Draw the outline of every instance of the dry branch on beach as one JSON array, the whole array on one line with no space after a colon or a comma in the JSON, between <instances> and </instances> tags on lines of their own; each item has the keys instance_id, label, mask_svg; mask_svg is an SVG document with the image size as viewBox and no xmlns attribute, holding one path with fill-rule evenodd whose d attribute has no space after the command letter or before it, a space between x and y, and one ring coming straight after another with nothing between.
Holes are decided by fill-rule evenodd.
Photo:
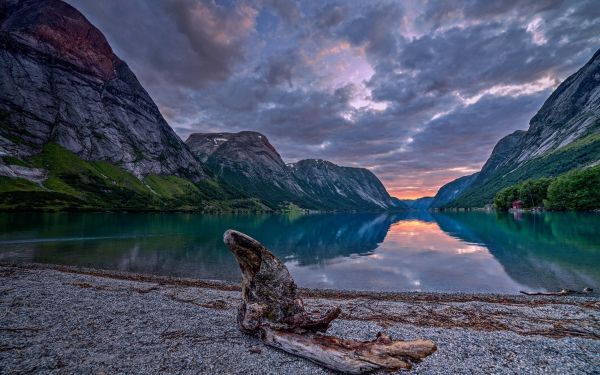
<instances>
[{"instance_id":1,"label":"dry branch on beach","mask_svg":"<svg viewBox=\"0 0 600 375\"><path fill-rule=\"evenodd\" d=\"M338 307L325 310L307 311L302 300L297 294L297 287L285 265L260 243L247 235L233 230L227 230L224 235L224 241L237 259L242 273L242 301L238 313L238 323L242 331L256 336L267 344L293 354L303 357L332 369L348 373L358 374L381 369L391 370L411 368L411 364L435 352L436 344L429 340L414 340L410 341L392 340L387 334L379 333L374 341L355 341L324 335L330 324L341 312Z\"/></svg>"},{"instance_id":2,"label":"dry branch on beach","mask_svg":"<svg viewBox=\"0 0 600 375\"><path fill-rule=\"evenodd\" d=\"M556 292L532 292L520 291L521 294L533 296L537 295L554 296L580 295L589 294L593 292L592 288L587 287L582 290L583 291L578 291L567 289L561 289L560 291Z\"/></svg>"}]
</instances>

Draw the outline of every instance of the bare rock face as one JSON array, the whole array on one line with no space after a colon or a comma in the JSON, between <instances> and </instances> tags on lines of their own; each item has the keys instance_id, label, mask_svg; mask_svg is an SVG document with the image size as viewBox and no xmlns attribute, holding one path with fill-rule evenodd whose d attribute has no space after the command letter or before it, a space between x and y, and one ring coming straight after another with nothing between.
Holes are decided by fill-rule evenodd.
<instances>
[{"instance_id":1,"label":"bare rock face","mask_svg":"<svg viewBox=\"0 0 600 375\"><path fill-rule=\"evenodd\" d=\"M342 167L328 161L317 159L307 159L289 165L295 177L302 189L322 206L333 209L350 209L358 207L372 209L387 209L395 206L394 202L379 179L369 170L362 168Z\"/></svg>"},{"instance_id":2,"label":"bare rock face","mask_svg":"<svg viewBox=\"0 0 600 375\"><path fill-rule=\"evenodd\" d=\"M199 181L206 175L203 169L185 145L164 120L157 107L126 64L115 55L102 33L74 8L60 0L0 0L0 122L0 153L24 158L38 152L49 142L57 143L86 160L103 160L119 166L140 177L150 174L177 175Z\"/></svg>"},{"instance_id":3,"label":"bare rock face","mask_svg":"<svg viewBox=\"0 0 600 375\"><path fill-rule=\"evenodd\" d=\"M243 131L238 133L226 133L192 134L186 142L194 154L218 176L229 184L275 205L284 202L291 202L305 208L334 210L339 209L361 210L368 209L379 210L394 207L394 203L382 184L372 172L362 168L341 167L325 160L306 160L286 165L276 150L270 143L265 135L250 131Z\"/></svg>"},{"instance_id":4,"label":"bare rock face","mask_svg":"<svg viewBox=\"0 0 600 375\"><path fill-rule=\"evenodd\" d=\"M238 133L196 133L189 136L186 143L199 160L212 170L214 174L231 185L237 187L245 192L274 204L285 201L294 201L304 194L276 150L264 135L254 131L243 131Z\"/></svg>"},{"instance_id":5,"label":"bare rock face","mask_svg":"<svg viewBox=\"0 0 600 375\"><path fill-rule=\"evenodd\" d=\"M530 126L521 144L521 151L511 158L516 164L520 164L524 161L570 144L593 130L597 131L600 124L600 48L581 69L561 83L546 101L542 107L530 121Z\"/></svg>"}]
</instances>

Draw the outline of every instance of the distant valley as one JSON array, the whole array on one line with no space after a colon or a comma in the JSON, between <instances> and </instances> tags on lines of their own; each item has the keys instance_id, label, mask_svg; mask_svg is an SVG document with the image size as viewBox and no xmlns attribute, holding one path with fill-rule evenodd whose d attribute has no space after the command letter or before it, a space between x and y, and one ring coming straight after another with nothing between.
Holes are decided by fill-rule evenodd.
<instances>
[{"instance_id":1,"label":"distant valley","mask_svg":"<svg viewBox=\"0 0 600 375\"><path fill-rule=\"evenodd\" d=\"M421 197L423 198L411 199L401 199L393 198L398 201L397 206L402 204L406 206L405 209L416 211L421 211L429 209L434 198L435 197Z\"/></svg>"}]
</instances>

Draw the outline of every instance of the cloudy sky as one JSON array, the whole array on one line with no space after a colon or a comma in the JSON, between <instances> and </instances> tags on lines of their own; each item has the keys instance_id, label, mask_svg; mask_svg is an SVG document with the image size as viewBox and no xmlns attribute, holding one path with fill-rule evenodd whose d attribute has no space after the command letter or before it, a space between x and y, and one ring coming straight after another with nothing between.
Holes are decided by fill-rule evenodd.
<instances>
[{"instance_id":1,"label":"cloudy sky","mask_svg":"<svg viewBox=\"0 0 600 375\"><path fill-rule=\"evenodd\" d=\"M316 1L270 0L227 1L173 0L68 0L105 34L116 53L130 65L169 123L184 141L193 132L256 130L265 134L287 162L307 158L324 158L342 165L367 167L380 177L392 195L409 198L433 194L445 182L480 169L499 139L517 129L526 129L530 118L559 83L583 65L600 45L600 8L597 1L517 0L449 1Z\"/></svg>"}]
</instances>

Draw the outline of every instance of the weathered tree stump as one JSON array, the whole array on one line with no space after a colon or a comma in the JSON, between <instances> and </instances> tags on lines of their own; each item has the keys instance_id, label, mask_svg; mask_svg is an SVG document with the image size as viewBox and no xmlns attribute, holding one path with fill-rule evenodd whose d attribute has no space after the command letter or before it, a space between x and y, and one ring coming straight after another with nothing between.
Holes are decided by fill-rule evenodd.
<instances>
[{"instance_id":1,"label":"weathered tree stump","mask_svg":"<svg viewBox=\"0 0 600 375\"><path fill-rule=\"evenodd\" d=\"M342 311L337 307L324 310L306 311L302 299L298 297L296 285L285 265L261 244L245 234L229 229L224 235L224 241L237 259L242 273L242 301L238 313L238 324L243 332L254 335L267 344L293 354L303 357L332 369L348 373L359 374L380 369L393 370L411 368L411 364L435 352L436 344L429 340L397 341L380 332L375 340L366 342L349 340L324 335L330 324Z\"/></svg>"}]
</instances>

